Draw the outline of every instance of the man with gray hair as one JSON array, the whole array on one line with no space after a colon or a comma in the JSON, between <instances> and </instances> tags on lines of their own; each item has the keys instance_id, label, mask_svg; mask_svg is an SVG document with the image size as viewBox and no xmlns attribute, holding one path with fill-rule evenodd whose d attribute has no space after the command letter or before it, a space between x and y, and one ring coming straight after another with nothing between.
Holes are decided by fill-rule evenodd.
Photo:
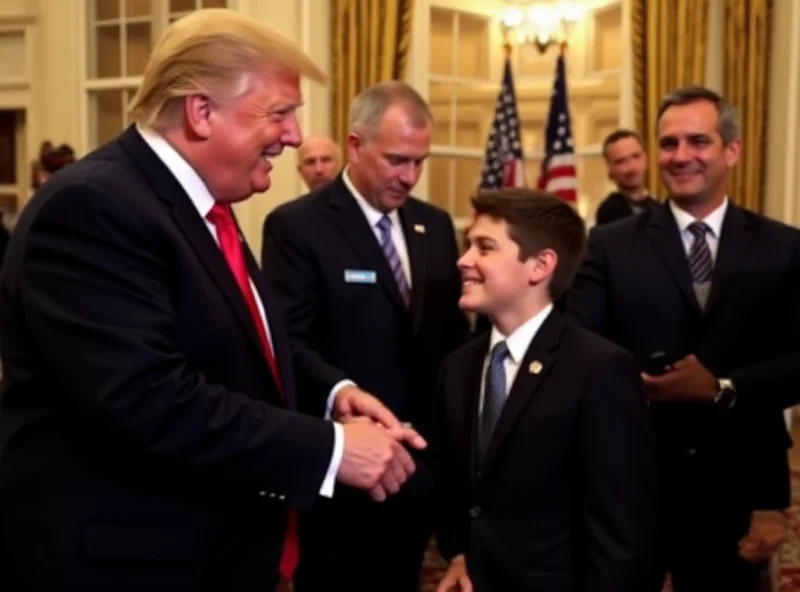
<instances>
[{"instance_id":1,"label":"man with gray hair","mask_svg":"<svg viewBox=\"0 0 800 592\"><path fill-rule=\"evenodd\" d=\"M457 247L452 223L447 213L409 195L419 178L430 148L434 122L428 105L411 86L396 81L377 84L364 90L351 105L350 128L346 144L348 164L343 172L326 187L276 208L265 220L262 265L293 337L297 365L306 369L299 385L300 407L313 415L325 414L327 392L369 392L378 398L400 418L414 425L423 435L428 433L437 372L444 356L468 337L468 323L457 306L462 286L456 265ZM380 506L355 488L318 504L301 531L302 559L295 582L297 592L332 590L417 592L424 548L432 530L432 477L420 456L417 472L399 494ZM359 557L355 568L350 558Z\"/></svg>"},{"instance_id":2,"label":"man with gray hair","mask_svg":"<svg viewBox=\"0 0 800 592\"><path fill-rule=\"evenodd\" d=\"M324 75L295 44L255 19L230 10L204 10L188 15L170 26L154 49L131 107L132 125L116 139L54 175L27 204L13 236L0 283L0 327L3 375L0 414L0 589L39 592L71 590L86 592L125 591L266 592L275 588L280 575L289 580L298 561L296 511L311 509L318 497L334 495L335 482L367 491L378 500L396 492L415 468L403 442L422 448L425 442L375 398L353 389L328 394L326 403L335 423L296 412L298 382L282 317L239 230L230 205L269 188L273 157L301 142L295 111L301 105L300 76L324 82Z\"/></svg>"},{"instance_id":3,"label":"man with gray hair","mask_svg":"<svg viewBox=\"0 0 800 592\"><path fill-rule=\"evenodd\" d=\"M704 87L684 87L663 98L657 116L660 174L670 199L642 215L592 230L586 258L565 301L565 311L579 322L630 350L639 362L659 447L662 502L660 551L652 588L659 591L665 572L670 572L676 592L717 590L755 592L769 556L772 524L781 524L781 511L789 506L788 438L782 411L800 401L800 231L734 205L728 194L729 178L742 150L739 123L728 101Z\"/></svg>"}]
</instances>

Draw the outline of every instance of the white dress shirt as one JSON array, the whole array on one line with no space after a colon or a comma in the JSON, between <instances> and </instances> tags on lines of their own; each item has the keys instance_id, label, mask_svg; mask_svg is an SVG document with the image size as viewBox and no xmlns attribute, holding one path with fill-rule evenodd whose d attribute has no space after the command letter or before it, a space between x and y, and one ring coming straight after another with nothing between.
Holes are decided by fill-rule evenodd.
<instances>
[{"instance_id":1,"label":"white dress shirt","mask_svg":"<svg viewBox=\"0 0 800 592\"><path fill-rule=\"evenodd\" d=\"M728 205L728 199L727 196L721 205L702 220L711 230L705 234L711 254L712 260L715 264L718 250L722 227L727 209ZM677 206L670 200L669 205L678 226L687 257L694 239L694 235L688 230L689 225L697 220L688 213Z\"/></svg>"},{"instance_id":2,"label":"white dress shirt","mask_svg":"<svg viewBox=\"0 0 800 592\"><path fill-rule=\"evenodd\" d=\"M479 413L482 412L485 392L486 373L490 362L490 353L496 344L504 340L509 352L504 361L504 366L506 381L506 398L508 396L526 352L542 325L553 309L553 305L549 304L543 309L520 326L509 336L502 335L495 325L491 328L490 345L484 361L481 379Z\"/></svg>"},{"instance_id":3,"label":"white dress shirt","mask_svg":"<svg viewBox=\"0 0 800 592\"><path fill-rule=\"evenodd\" d=\"M206 217L214 205L215 201L202 179L186 160L162 137L153 131L137 125L137 130L144 140L170 171L189 197L215 241L219 243L216 228ZM342 460L344 445L344 435L342 426L334 422L334 449L329 467L319 494L326 497L332 497L337 473ZM272 339L267 318L259 294L254 285L251 278L250 283L261 319L267 334L268 340L272 345ZM331 393L331 403L335 393Z\"/></svg>"},{"instance_id":4,"label":"white dress shirt","mask_svg":"<svg viewBox=\"0 0 800 592\"><path fill-rule=\"evenodd\" d=\"M409 287L412 288L410 260L400 218L396 209L385 215L392 221L391 232L391 238L399 257L404 274ZM349 177L349 170L346 166L342 174L343 181L346 186L355 199L366 218L375 235L379 245L381 244L381 231L377 225L385 214L372 206L355 187Z\"/></svg>"}]
</instances>

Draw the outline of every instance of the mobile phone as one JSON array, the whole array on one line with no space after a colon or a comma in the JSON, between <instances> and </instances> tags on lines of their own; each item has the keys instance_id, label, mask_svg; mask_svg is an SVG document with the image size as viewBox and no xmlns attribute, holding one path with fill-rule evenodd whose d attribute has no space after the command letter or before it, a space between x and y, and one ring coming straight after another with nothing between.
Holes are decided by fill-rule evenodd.
<instances>
[{"instance_id":1,"label":"mobile phone","mask_svg":"<svg viewBox=\"0 0 800 592\"><path fill-rule=\"evenodd\" d=\"M667 372L674 363L671 356L670 357L666 351L658 351L651 354L648 359L645 370L645 372L651 376L658 376Z\"/></svg>"}]
</instances>

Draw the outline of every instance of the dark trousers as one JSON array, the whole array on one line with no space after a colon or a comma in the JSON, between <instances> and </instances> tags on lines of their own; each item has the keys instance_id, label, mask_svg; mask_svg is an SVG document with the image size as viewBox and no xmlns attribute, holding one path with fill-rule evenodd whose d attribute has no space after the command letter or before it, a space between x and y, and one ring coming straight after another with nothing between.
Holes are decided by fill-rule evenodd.
<instances>
[{"instance_id":1,"label":"dark trousers","mask_svg":"<svg viewBox=\"0 0 800 592\"><path fill-rule=\"evenodd\" d=\"M321 500L312 512L301 521L300 540L301 559L293 581L295 592L410 592L418 592L424 552L431 536L433 523L432 500L428 495L423 498L398 494L381 503L372 502L363 493L350 490L341 491L339 485L334 500Z\"/></svg>"},{"instance_id":2,"label":"dark trousers","mask_svg":"<svg viewBox=\"0 0 800 592\"><path fill-rule=\"evenodd\" d=\"M684 459L674 459L667 470L662 472L662 511L660 517L660 537L656 572L652 590L659 590L667 572L671 573L674 592L707 592L713 590L729 592L757 592L767 566L765 562L749 563L738 556L738 543L748 532L752 511L737 495L736 487L730 483L712 466L688 451Z\"/></svg>"}]
</instances>

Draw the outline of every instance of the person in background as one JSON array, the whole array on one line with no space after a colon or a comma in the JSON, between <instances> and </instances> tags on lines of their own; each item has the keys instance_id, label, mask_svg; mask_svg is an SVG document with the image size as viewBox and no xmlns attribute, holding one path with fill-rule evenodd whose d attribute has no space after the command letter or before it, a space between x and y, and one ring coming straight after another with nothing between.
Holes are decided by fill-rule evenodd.
<instances>
[{"instance_id":1,"label":"person in background","mask_svg":"<svg viewBox=\"0 0 800 592\"><path fill-rule=\"evenodd\" d=\"M53 147L51 142L45 141L41 146L39 159L32 164L31 183L31 188L33 193L37 190L56 172L65 166L75 161L75 153L71 146L63 144L57 147Z\"/></svg>"},{"instance_id":2,"label":"person in background","mask_svg":"<svg viewBox=\"0 0 800 592\"><path fill-rule=\"evenodd\" d=\"M297 169L310 192L332 181L341 170L341 159L338 147L331 138L320 136L310 136L305 138L297 152Z\"/></svg>"},{"instance_id":3,"label":"person in background","mask_svg":"<svg viewBox=\"0 0 800 592\"><path fill-rule=\"evenodd\" d=\"M603 153L608 169L608 178L617 185L617 190L609 194L599 206L595 218L595 224L599 226L640 213L650 210L657 202L649 193L645 185L647 167L646 156L642 140L636 132L625 129L618 129L607 136L603 142Z\"/></svg>"},{"instance_id":4,"label":"person in background","mask_svg":"<svg viewBox=\"0 0 800 592\"><path fill-rule=\"evenodd\" d=\"M426 443L373 397L357 389L331 393L327 399L329 421L296 412L300 374L295 372L282 314L239 230L231 205L270 188L273 158L302 141L295 111L302 105L301 76L323 82L326 78L297 45L257 20L231 10L209 9L194 12L170 25L154 49L130 108L131 126L117 138L51 177L29 201L12 236L0 284L0 354L3 370L0 392L0 586L1 590L107 592L274 591L280 576L290 580L298 561L297 512L309 510L320 497L336 496L342 483L366 491L378 501L398 491L415 467L403 443L422 449Z\"/></svg>"}]
</instances>

